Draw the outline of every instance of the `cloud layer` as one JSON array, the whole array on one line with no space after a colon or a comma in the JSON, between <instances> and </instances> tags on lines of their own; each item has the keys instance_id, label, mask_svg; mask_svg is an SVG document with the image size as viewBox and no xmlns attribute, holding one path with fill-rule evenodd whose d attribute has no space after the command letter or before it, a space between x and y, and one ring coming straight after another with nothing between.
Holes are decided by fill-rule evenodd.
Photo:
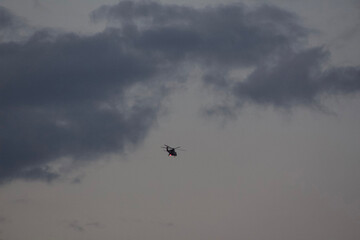
<instances>
[{"instance_id":1,"label":"cloud layer","mask_svg":"<svg viewBox=\"0 0 360 240\"><path fill-rule=\"evenodd\" d=\"M48 164L62 157L67 157L79 161L93 160L106 153L121 152L127 144L136 144L143 139L156 118L165 87L159 86L154 76L160 77L159 68L163 69L160 62L155 58L130 47L123 38L122 33L115 30L108 30L92 36L81 36L74 34L55 35L47 31L36 32L31 38L24 42L9 42L0 44L0 112L1 116L0 155L1 162L0 171L0 181L4 182L16 178L52 180L59 175L51 171ZM135 89L146 89L145 95Z\"/></svg>"},{"instance_id":2,"label":"cloud layer","mask_svg":"<svg viewBox=\"0 0 360 240\"><path fill-rule=\"evenodd\" d=\"M94 21L105 19L111 24L125 28L131 26L135 29L137 33L133 39L137 46L152 52L157 52L170 60L179 59L202 66L204 74L204 84L213 88L216 94L225 95L227 102L209 108L208 113L234 113L246 103L256 104L281 108L290 108L296 106L310 106L319 105L319 100L323 95L346 94L355 93L360 90L360 67L325 67L330 54L324 47L306 48L306 39L312 31L303 27L296 15L273 6L265 5L252 9L240 4L223 5L201 9L174 5L165 5L154 2L140 2L124 1L114 6L104 6L94 11L91 16ZM233 72L251 69L251 74L234 76Z\"/></svg>"},{"instance_id":3,"label":"cloud layer","mask_svg":"<svg viewBox=\"0 0 360 240\"><path fill-rule=\"evenodd\" d=\"M215 95L226 95L230 101L208 108L208 113L234 113L246 103L287 108L300 105L311 106L318 103L318 98L325 94L346 94L359 92L360 71L358 67L324 67L329 54L323 47L306 48L306 39L310 31L302 26L295 15L273 6L266 5L253 9L241 4L224 5L199 9L183 6L162 4L148 1L144 2L123 1L115 5L101 7L90 14L93 21L108 21L109 27L102 32L88 36L71 33L58 33L48 30L38 31L25 41L0 43L0 111L1 117L0 134L0 183L18 178L51 180L58 177L58 173L50 171L49 164L60 158L67 157L77 161L90 161L108 153L121 152L127 144L136 144L142 140L156 119L169 82L179 80L178 75L184 65L201 67L203 73L203 84L211 86ZM11 23L15 16L5 9L0 7L0 30L11 27ZM233 74L237 71L250 71L247 75Z\"/></svg>"},{"instance_id":4,"label":"cloud layer","mask_svg":"<svg viewBox=\"0 0 360 240\"><path fill-rule=\"evenodd\" d=\"M231 86L225 86L232 89L232 93L241 107L242 102L248 101L254 103L264 105L272 105L278 107L290 107L298 105L308 105L318 104L318 98L324 94L348 94L360 91L360 69L356 67L334 67L323 70L323 65L329 53L320 48L311 48L294 53L290 53L273 66L259 66L246 78L244 82L238 82Z\"/></svg>"}]
</instances>

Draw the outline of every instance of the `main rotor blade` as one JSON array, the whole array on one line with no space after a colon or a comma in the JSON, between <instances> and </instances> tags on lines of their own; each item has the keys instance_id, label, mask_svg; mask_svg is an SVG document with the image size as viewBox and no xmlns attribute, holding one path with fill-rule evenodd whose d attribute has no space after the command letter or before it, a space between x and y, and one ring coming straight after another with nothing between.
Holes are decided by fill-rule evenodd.
<instances>
[{"instance_id":1,"label":"main rotor blade","mask_svg":"<svg viewBox=\"0 0 360 240\"><path fill-rule=\"evenodd\" d=\"M182 151L186 151L186 150L181 148L181 146L175 148L174 149Z\"/></svg>"}]
</instances>

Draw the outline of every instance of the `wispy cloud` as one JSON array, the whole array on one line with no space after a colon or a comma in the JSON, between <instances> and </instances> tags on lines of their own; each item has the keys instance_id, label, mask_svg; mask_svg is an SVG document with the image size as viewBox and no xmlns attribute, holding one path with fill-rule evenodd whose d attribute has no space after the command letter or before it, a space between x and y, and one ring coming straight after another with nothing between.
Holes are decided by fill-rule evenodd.
<instances>
[{"instance_id":1,"label":"wispy cloud","mask_svg":"<svg viewBox=\"0 0 360 240\"><path fill-rule=\"evenodd\" d=\"M84 230L84 228L78 223L79 222L75 220L71 222L68 224L68 227L74 230L79 232L83 232Z\"/></svg>"},{"instance_id":2,"label":"wispy cloud","mask_svg":"<svg viewBox=\"0 0 360 240\"><path fill-rule=\"evenodd\" d=\"M84 232L87 230L101 228L105 227L100 223L96 221L94 222L82 222L77 220L73 220L71 221L66 221L66 226L71 229L78 232Z\"/></svg>"}]
</instances>

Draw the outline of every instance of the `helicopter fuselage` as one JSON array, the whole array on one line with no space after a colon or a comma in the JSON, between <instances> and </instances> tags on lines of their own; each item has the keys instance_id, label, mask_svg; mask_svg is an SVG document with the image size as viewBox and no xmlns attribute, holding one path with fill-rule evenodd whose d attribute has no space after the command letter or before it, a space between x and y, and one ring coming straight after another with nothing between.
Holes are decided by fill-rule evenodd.
<instances>
[{"instance_id":1,"label":"helicopter fuselage","mask_svg":"<svg viewBox=\"0 0 360 240\"><path fill-rule=\"evenodd\" d=\"M175 150L175 149L168 147L167 146L166 151L167 151L169 156L177 156L177 154Z\"/></svg>"}]
</instances>

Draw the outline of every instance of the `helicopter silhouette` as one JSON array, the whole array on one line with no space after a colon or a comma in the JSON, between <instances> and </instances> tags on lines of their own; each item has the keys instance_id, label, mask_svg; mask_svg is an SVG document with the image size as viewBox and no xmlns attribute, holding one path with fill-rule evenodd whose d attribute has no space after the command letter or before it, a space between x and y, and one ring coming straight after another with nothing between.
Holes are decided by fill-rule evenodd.
<instances>
[{"instance_id":1,"label":"helicopter silhouette","mask_svg":"<svg viewBox=\"0 0 360 240\"><path fill-rule=\"evenodd\" d=\"M185 151L185 149L183 149L179 146L180 147L176 147L174 148L169 146L165 144L164 143L164 147L163 145L162 148L166 149L164 150L168 152L168 156L172 156L175 157L177 156L177 152L174 150L178 150Z\"/></svg>"}]
</instances>

